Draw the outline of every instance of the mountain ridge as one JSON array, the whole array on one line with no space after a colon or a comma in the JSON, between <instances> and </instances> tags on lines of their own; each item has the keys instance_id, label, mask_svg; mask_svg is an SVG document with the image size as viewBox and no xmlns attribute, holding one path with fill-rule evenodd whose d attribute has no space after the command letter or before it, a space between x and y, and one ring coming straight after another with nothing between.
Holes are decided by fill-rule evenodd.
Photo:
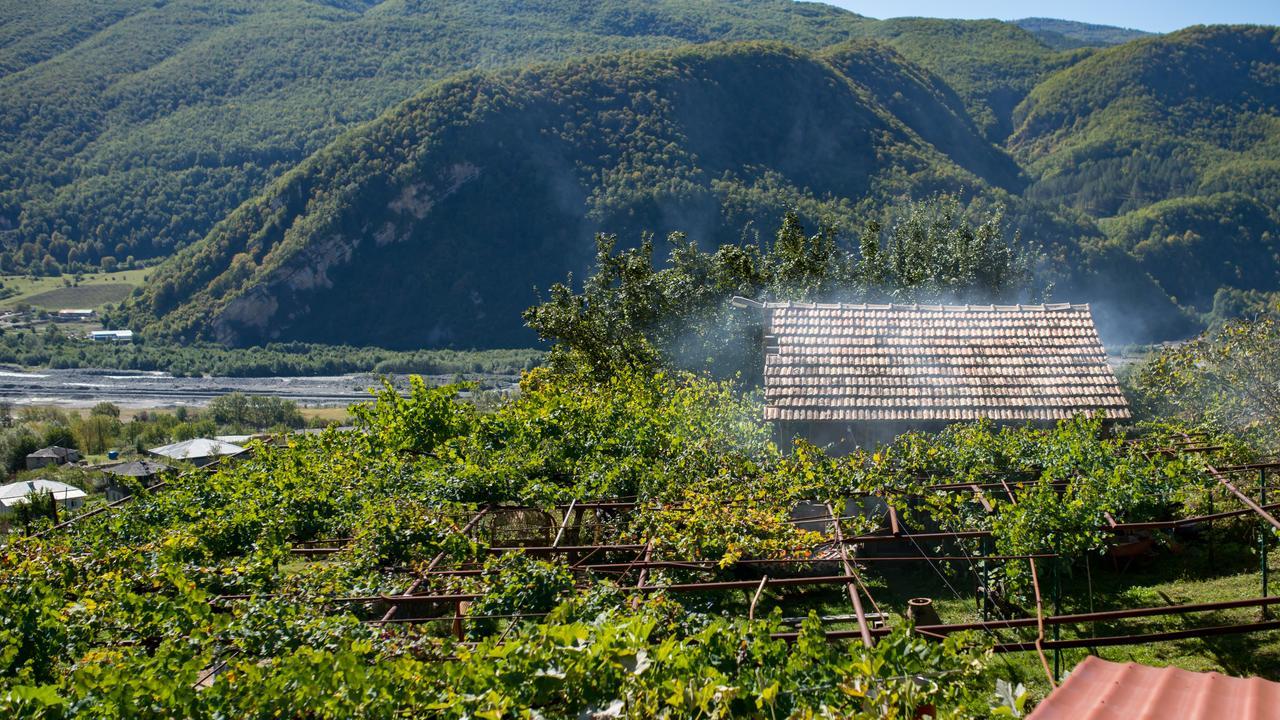
<instances>
[{"instance_id":1,"label":"mountain ridge","mask_svg":"<svg viewBox=\"0 0 1280 720\"><path fill-rule=\"evenodd\" d=\"M47 18L37 5L13 5L0 37L0 115L0 270L31 272L76 271L128 260L163 257L205 236L214 224L281 174L352 127L371 120L428 85L458 72L708 41L778 40L813 49L872 35L888 41L955 87L985 129L1008 132L1007 113L1030 85L1020 74L1043 71L1053 52L1016 27L986 22L874 21L828 5L787 0L668 0L650 4L630 0L444 1L390 0L378 3L289 0L266 4L243 0L172 0L162 3L127 0L65 0L62 14ZM982 108L992 94L1010 97L991 115ZM1000 65L999 78L984 77L978 66ZM958 55L959 44L946 36L954 33L972 48ZM1007 47L1014 60L1003 67Z\"/></svg>"},{"instance_id":2,"label":"mountain ridge","mask_svg":"<svg viewBox=\"0 0 1280 720\"><path fill-rule=\"evenodd\" d=\"M1178 337L1240 304L1229 297L1280 288L1280 74L1276 28L1263 26L1199 26L1163 35L1035 18L1008 22L865 18L824 4L768 0L457 1L175 0L164 3L68 0L45 22L35 6L12 5L0 36L0 269L55 273L167 257L149 285L110 318L155 336L247 344L279 338L406 347L495 345L532 340L516 318L538 288L587 267L594 232L613 232L629 244L646 232L685 231L705 244L761 242L785 209L796 209L810 226L832 221L850 235L894 203L935 193L956 193L976 211L1004 205L1013 229L1046 254L1039 282L1067 299L1097 302L1120 337L1139 342Z\"/></svg>"},{"instance_id":3,"label":"mountain ridge","mask_svg":"<svg viewBox=\"0 0 1280 720\"><path fill-rule=\"evenodd\" d=\"M772 222L791 197L824 212L855 216L857 211L836 198L875 196L884 201L920 189L957 191L985 181L954 164L878 101L875 92L841 74L830 60L848 67L878 64L893 52L872 43L844 46L825 56L771 43L744 43L613 55L500 73L471 73L445 82L340 142L280 180L270 195L238 211L200 247L180 254L158 272L137 305L162 332L182 336L212 332L212 339L234 344L290 337L284 332L322 322L307 299L319 288L343 294L334 284L370 282L352 267L379 253L400 259L382 266L401 272L416 262L404 254L405 243L421 243L440 254L473 258L461 267L506 267L511 274L550 255L541 274L516 287L497 321L485 308L499 304L462 276L447 292L450 327L370 328L372 345L484 341L462 330L467 321L506 324L501 336L518 330L518 310L534 300L531 285L548 285L569 269L586 269L592 232L609 229L633 241L641 231L689 230L708 244L736 240L732 228ZM534 226L543 232L541 245L515 263L484 256L482 248L433 245L440 226L468 219L495 234ZM517 186L537 201L517 197L503 209L468 204L487 182L489 194ZM749 113L770 114L782 118L765 137L762 125L736 132L730 118ZM340 159L380 145L402 148L365 167L342 166ZM390 296L408 298L441 295L406 286ZM897 171L886 173L876 158L889 153L898 160ZM971 124L954 128L953 135L979 137ZM355 194L333 203L327 187ZM813 148L833 160L815 167ZM919 94L929 93L926 76L910 71L921 81ZM328 198L322 206L309 203L307 193ZM463 115L469 122L455 125L448 118Z\"/></svg>"}]
</instances>

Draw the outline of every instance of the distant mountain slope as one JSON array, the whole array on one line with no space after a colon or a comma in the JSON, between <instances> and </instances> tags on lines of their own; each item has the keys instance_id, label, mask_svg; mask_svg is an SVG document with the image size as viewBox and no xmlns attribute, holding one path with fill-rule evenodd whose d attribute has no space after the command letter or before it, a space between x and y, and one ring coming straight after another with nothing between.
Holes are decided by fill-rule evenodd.
<instances>
[{"instance_id":1,"label":"distant mountain slope","mask_svg":"<svg viewBox=\"0 0 1280 720\"><path fill-rule=\"evenodd\" d=\"M319 153L156 272L134 310L134 323L150 319L152 332L241 344L293 337L397 347L446 344L469 346L529 339L518 312L536 298L532 289L561 279L566 269L586 269L594 230L608 229L633 242L641 231L688 230L703 242L736 242L743 226L770 232L786 205L856 224L871 206L905 195L988 187L983 172L999 183L1016 182L1016 168L992 146L984 150L976 130L933 78L884 47L863 43L816 55L778 45L714 45L682 50L609 56L530 70L468 75L442 84ZM974 146L958 166L925 137L943 146ZM893 102L913 109L904 119L894 115ZM893 87L920 103L889 97Z\"/></svg>"},{"instance_id":2,"label":"distant mountain slope","mask_svg":"<svg viewBox=\"0 0 1280 720\"><path fill-rule=\"evenodd\" d=\"M969 113L990 140L1001 143L1013 129L1012 112L1037 83L1054 71L1070 65L1080 57L1076 54L1053 52L1028 32L1012 24L993 20L964 21L920 18L900 18L862 26L867 35L887 42L910 60L930 70L946 81L962 97Z\"/></svg>"},{"instance_id":3,"label":"distant mountain slope","mask_svg":"<svg viewBox=\"0 0 1280 720\"><path fill-rule=\"evenodd\" d=\"M134 0L64 0L13 5L0 20L0 242L9 253L0 266L37 267L46 253L61 264L164 255L204 235L216 221L279 174L356 123L368 120L435 81L457 71L615 50L727 39L777 38L813 47L849 39L862 18L834 7L781 0L667 0L663 2L560 0L389 0L367 8L360 2L181 0L139 3Z\"/></svg>"},{"instance_id":4,"label":"distant mountain slope","mask_svg":"<svg viewBox=\"0 0 1280 720\"><path fill-rule=\"evenodd\" d=\"M1150 32L1133 29L1048 18L1025 18L1011 23L1029 32L1042 42L1055 49L1065 50L1086 47L1102 47L1120 44L1152 35Z\"/></svg>"},{"instance_id":5,"label":"distant mountain slope","mask_svg":"<svg viewBox=\"0 0 1280 720\"><path fill-rule=\"evenodd\" d=\"M0 0L0 270L42 271L94 267L105 259L162 257L202 237L234 208L348 128L373 118L427 86L453 73L630 49L643 49L719 40L775 39L814 49L866 36L881 37L953 88L989 139L1002 140L1010 129L1009 114L1038 78L1065 62L1029 34L1008 24L958 21L872 21L829 5L778 0L329 0L169 0L162 2L131 0Z\"/></svg>"},{"instance_id":6,"label":"distant mountain slope","mask_svg":"<svg viewBox=\"0 0 1280 720\"><path fill-rule=\"evenodd\" d=\"M1170 294L1194 309L1207 311L1218 286L1266 290L1280 289L1280 29L1273 27L1195 27L1174 34L1144 39L1102 51L1049 78L1034 89L1015 114L1018 126L1008 145L1036 181L1025 193L1033 200L1066 204L1099 218L1114 244L1133 253Z\"/></svg>"}]
</instances>

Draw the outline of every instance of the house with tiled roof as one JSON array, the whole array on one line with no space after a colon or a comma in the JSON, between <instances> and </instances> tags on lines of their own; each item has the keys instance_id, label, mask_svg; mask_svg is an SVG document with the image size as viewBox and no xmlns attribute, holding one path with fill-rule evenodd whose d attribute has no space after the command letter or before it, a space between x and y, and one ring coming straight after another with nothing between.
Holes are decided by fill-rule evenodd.
<instances>
[{"instance_id":1,"label":"house with tiled roof","mask_svg":"<svg viewBox=\"0 0 1280 720\"><path fill-rule=\"evenodd\" d=\"M987 419L1007 424L1048 423L1083 413L1103 412L1110 421L1130 418L1129 406L1109 365L1088 305L949 305L765 303L735 297L733 305L763 312L765 418L778 424L784 435L800 434L822 442L841 441L864 445L887 440L910 429L933 430L949 423Z\"/></svg>"}]
</instances>

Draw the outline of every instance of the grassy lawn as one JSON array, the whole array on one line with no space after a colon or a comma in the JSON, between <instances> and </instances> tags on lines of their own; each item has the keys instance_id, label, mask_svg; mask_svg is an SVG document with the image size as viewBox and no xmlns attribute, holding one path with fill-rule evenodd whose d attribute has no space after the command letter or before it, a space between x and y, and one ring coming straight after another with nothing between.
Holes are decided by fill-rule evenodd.
<instances>
[{"instance_id":1,"label":"grassy lawn","mask_svg":"<svg viewBox=\"0 0 1280 720\"><path fill-rule=\"evenodd\" d=\"M141 285L152 272L152 268L85 275L76 287L67 287L66 282L71 276L54 277L0 276L3 287L15 289L18 294L4 300L0 306L11 307L20 303L26 303L49 310L73 308L96 308L109 303L116 303L126 298L135 286Z\"/></svg>"}]
</instances>

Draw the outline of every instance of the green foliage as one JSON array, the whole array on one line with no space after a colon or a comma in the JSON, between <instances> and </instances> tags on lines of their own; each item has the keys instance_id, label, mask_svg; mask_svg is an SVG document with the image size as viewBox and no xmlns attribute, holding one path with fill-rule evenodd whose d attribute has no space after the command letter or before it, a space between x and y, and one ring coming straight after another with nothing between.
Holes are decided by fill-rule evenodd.
<instances>
[{"instance_id":1,"label":"green foliage","mask_svg":"<svg viewBox=\"0 0 1280 720\"><path fill-rule=\"evenodd\" d=\"M768 427L760 421L758 403L737 396L729 383L713 383L684 374L625 372L603 381L539 370L526 375L519 398L480 418L472 435L455 439L436 452L443 464L434 471L442 490L452 499L472 501L516 501L539 505L579 498L637 495L674 499L683 495L686 478L740 480L738 492L751 493L762 480L757 462L773 456Z\"/></svg>"},{"instance_id":2,"label":"green foliage","mask_svg":"<svg viewBox=\"0 0 1280 720\"><path fill-rule=\"evenodd\" d=\"M857 250L840 243L833 227L808 237L796 214L788 211L772 245L765 251L723 245L714 253L704 252L680 235L672 235L670 256L660 268L655 262L653 242L647 237L637 249L615 252L615 238L598 236L596 268L577 295L569 284L553 285L545 302L526 311L524 318L545 339L556 343L547 361L556 370L578 367L602 377L624 368L651 367L672 359L679 365L727 374L754 369L743 349L757 344L747 336L755 318L728 305L731 297L739 295L758 300L939 302L988 301L1027 292L1029 256L1008 239L1002 211L997 210L977 220L970 220L956 197L942 196L910 205L890 214L887 234L878 221L867 222Z\"/></svg>"},{"instance_id":3,"label":"green foliage","mask_svg":"<svg viewBox=\"0 0 1280 720\"><path fill-rule=\"evenodd\" d=\"M25 468L25 459L27 455L43 447L42 439L33 432L32 428L22 425L14 427L8 427L0 431L0 457L3 461L6 473L13 473Z\"/></svg>"},{"instance_id":4,"label":"green foliage","mask_svg":"<svg viewBox=\"0 0 1280 720\"><path fill-rule=\"evenodd\" d=\"M1274 248L1280 229L1276 176L1280 101L1280 35L1272 26L1200 26L1103 50L1046 79L1029 94L1016 113L1017 130L1008 142L1014 154L1037 180L1025 193L1029 199L1066 204L1100 218L1111 243L1133 254L1166 291L1184 305L1205 311L1217 288L1274 289L1280 272Z\"/></svg>"},{"instance_id":5,"label":"green foliage","mask_svg":"<svg viewBox=\"0 0 1280 720\"><path fill-rule=\"evenodd\" d=\"M30 530L36 527L51 525L57 520L57 504L52 491L42 491L29 494L25 503L20 504L13 508L12 513L13 523L25 529Z\"/></svg>"},{"instance_id":6,"label":"green foliage","mask_svg":"<svg viewBox=\"0 0 1280 720\"><path fill-rule=\"evenodd\" d=\"M449 516L428 504L420 502L400 502L390 506L366 505L355 525L351 553L355 556L357 565L370 569L401 566L415 559L430 558L441 552L448 562L459 562L470 558L471 546L459 532L460 526Z\"/></svg>"},{"instance_id":7,"label":"green foliage","mask_svg":"<svg viewBox=\"0 0 1280 720\"><path fill-rule=\"evenodd\" d=\"M478 593L455 629L476 642L456 643L447 626L369 625L386 610L378 596L401 594L439 556L444 564L479 563L494 540L521 529L504 521L504 505L532 506L555 529L567 500L634 495L640 503L632 514L597 513L590 531L608 541L645 543L655 560L714 560L707 579L740 578L736 559L806 558L824 538L788 523L790 509L804 500L834 504L873 492L901 509L906 523L991 529L997 552L1101 551L1107 540L1097 532L1107 512L1128 520L1162 519L1177 506L1198 507L1205 476L1196 461L1153 451L1178 438L1179 426L1148 427L1140 439L1104 436L1099 418L1079 418L1048 429L961 425L934 435L909 434L888 447L834 458L803 442L784 454L772 444L757 403L731 386L684 373L621 372L604 379L543 369L526 374L521 393L481 415L456 397L457 388L429 389L417 382L406 399L383 387L357 414L362 430L290 437L283 447L256 445L252 455L207 473L172 477L166 488L45 538L12 536L0 550L0 710L52 717L255 717L304 713L314 717L498 717L536 711L544 717L614 716L809 717L913 718L927 704L942 718L999 715L992 702L1018 708L1017 692L1006 688L997 696L984 644L964 634L939 642L897 628L871 648L827 643L816 616L807 620L794 644L776 638L779 614L755 621L729 620L738 606L724 596L642 595L559 562L514 553L484 562L477 577L431 582L431 590ZM991 513L978 510L970 495L928 490L933 482L986 482L992 475L1009 479L1012 498L990 491ZM324 562L300 562L287 552L296 543L336 538L352 540ZM1026 586L1025 563L996 568L1007 593ZM679 582L684 570L653 569L650 584ZM470 538L459 530L484 504L489 512ZM851 533L869 530L879 519L870 517L844 525ZM246 600L210 601L217 594L248 595ZM535 614L519 621L494 615ZM1235 445L1225 459L1244 459Z\"/></svg>"},{"instance_id":8,"label":"green foliage","mask_svg":"<svg viewBox=\"0 0 1280 720\"><path fill-rule=\"evenodd\" d=\"M1151 418L1173 416L1189 422L1227 429L1248 439L1258 447L1273 451L1280 446L1280 393L1280 369L1275 362L1274 350L1280 339L1280 319L1268 312L1251 320L1232 321L1189 342L1160 350L1125 378L1138 415Z\"/></svg>"},{"instance_id":9,"label":"green foliage","mask_svg":"<svg viewBox=\"0 0 1280 720\"><path fill-rule=\"evenodd\" d=\"M487 716L536 707L546 717L576 717L588 709L641 718L660 712L764 717L827 706L853 717L908 717L926 701L959 717L985 706L990 689L978 646L957 637L940 646L899 632L869 651L830 648L811 624L794 648L769 636L777 622L731 622L660 597L634 605L609 582L571 599L576 580L567 567L516 554L490 560L474 583L480 594L464 622L478 646L448 645L439 637L394 625L376 631L363 623L360 605L335 603L337 597L400 592L406 576L439 555L447 565L478 558L480 549L458 531L477 506L452 503L455 476L470 476L476 495L544 505L568 496L631 492L656 500L699 503L684 526L672 522L661 502L616 533L652 538L657 558L691 552L716 560L801 553L817 539L784 523L785 509L812 486L792 487L754 407L726 386L687 376L632 375L601 382L540 372L527 377L523 393L481 417L454 398L456 387L430 391L419 383L407 399L384 389L360 411L367 432L336 432L292 438L286 447L257 446L252 456L208 474L175 476L163 490L49 538L10 538L0 556L0 702L5 710L58 717L217 717L306 712L315 717L422 715ZM352 536L351 544L326 563L286 563L291 542ZM731 524L722 508L743 497L759 498ZM210 594L249 593L245 602L210 605ZM548 619L519 622L485 616L545 612ZM229 664L200 691L194 686L220 659ZM444 650L457 659L431 659Z\"/></svg>"},{"instance_id":10,"label":"green foliage","mask_svg":"<svg viewBox=\"0 0 1280 720\"><path fill-rule=\"evenodd\" d=\"M484 588L482 595L472 602L467 614L471 619L468 624L470 632L475 636L482 637L492 634L501 623L495 616L547 613L561 603L574 590L573 575L564 566L536 560L522 553L512 553L492 558L485 563L480 580Z\"/></svg>"},{"instance_id":11,"label":"green foliage","mask_svg":"<svg viewBox=\"0 0 1280 720\"><path fill-rule=\"evenodd\" d=\"M434 452L439 445L448 439L469 433L475 421L475 415L471 406L454 402L454 398L459 392L474 387L469 385L449 385L430 388L420 376L411 376L408 397L402 396L389 380L384 379L382 388L371 392L376 396L376 402L353 405L351 410L359 427L370 434L381 448L392 454L406 453L423 454Z\"/></svg>"},{"instance_id":12,"label":"green foliage","mask_svg":"<svg viewBox=\"0 0 1280 720\"><path fill-rule=\"evenodd\" d=\"M1106 437L1102 418L1081 416L1047 429L998 427L989 422L953 425L938 434L906 433L878 451L856 453L833 466L819 460L807 466L841 489L827 491L840 497L876 491L917 523L933 522L947 529L990 529L997 553L1015 555L1058 552L1068 555L1105 552L1113 535L1104 531L1108 515L1131 522L1169 519L1174 508L1202 508L1213 481L1203 470L1204 459L1159 452L1190 427L1175 425L1149 426L1139 438ZM1005 481L1010 489L985 492L990 511L980 508L968 494L926 491L934 483L985 483ZM1029 591L1028 567L1024 560L1002 563L1008 592ZM1251 458L1249 449L1225 436L1213 436L1207 442L1228 446L1220 457L1241 461Z\"/></svg>"},{"instance_id":13,"label":"green foliage","mask_svg":"<svg viewBox=\"0 0 1280 720\"><path fill-rule=\"evenodd\" d=\"M380 348L300 343L275 343L249 348L229 348L214 344L149 342L139 343L108 343L68 337L58 333L54 336L11 331L0 334L0 362L30 367L73 368L110 368L123 370L164 371L180 377L209 375L231 377L335 375L359 372L440 374L474 373L517 374L538 364L542 351L531 349L465 351L453 350L427 350L393 351Z\"/></svg>"},{"instance_id":14,"label":"green foliage","mask_svg":"<svg viewBox=\"0 0 1280 720\"><path fill-rule=\"evenodd\" d=\"M218 397L210 401L206 411L214 422L221 426L239 429L286 428L300 428L305 425L305 421L295 402L287 399L265 396L249 396L236 392Z\"/></svg>"}]
</instances>

